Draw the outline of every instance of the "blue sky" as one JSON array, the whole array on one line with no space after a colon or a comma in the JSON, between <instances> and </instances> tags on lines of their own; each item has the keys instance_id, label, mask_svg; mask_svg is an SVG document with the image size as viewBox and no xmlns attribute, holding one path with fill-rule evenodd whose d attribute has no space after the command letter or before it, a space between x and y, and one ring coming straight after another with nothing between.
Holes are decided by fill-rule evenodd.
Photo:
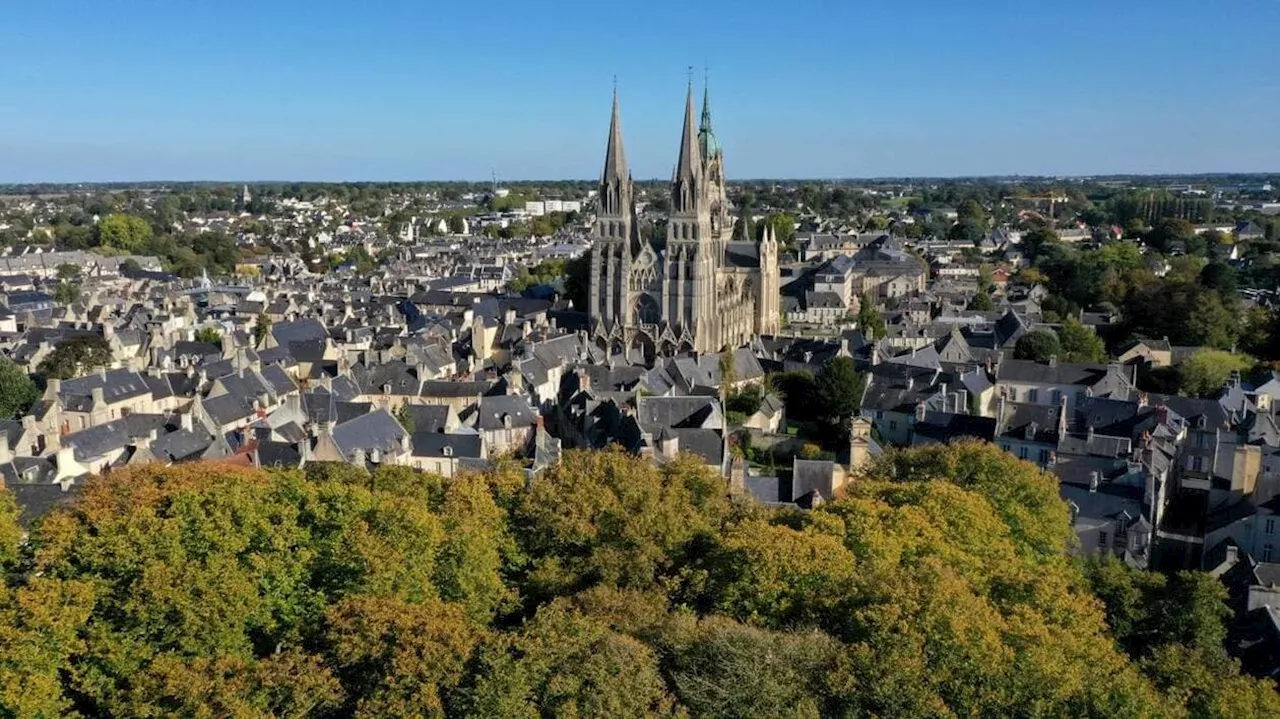
<instances>
[{"instance_id":1,"label":"blue sky","mask_svg":"<svg viewBox=\"0 0 1280 719\"><path fill-rule=\"evenodd\" d=\"M617 75L629 158L636 178L667 176L676 155L687 67L709 65L714 116L731 178L920 176L1280 170L1280 74L1274 43L1280 29L1280 2L1269 0L1085 0L1051 3L1004 0L872 0L557 2L410 0L337 1L9 0L0 11L0 182L177 179L415 180L487 178L492 169L506 179L594 178L602 162L613 75Z\"/></svg>"}]
</instances>

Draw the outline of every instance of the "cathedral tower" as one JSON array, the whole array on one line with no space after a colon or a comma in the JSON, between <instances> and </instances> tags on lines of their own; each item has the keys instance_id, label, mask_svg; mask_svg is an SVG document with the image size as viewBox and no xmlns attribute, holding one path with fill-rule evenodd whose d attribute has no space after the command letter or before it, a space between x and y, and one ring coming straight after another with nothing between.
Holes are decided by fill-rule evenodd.
<instances>
[{"instance_id":1,"label":"cathedral tower","mask_svg":"<svg viewBox=\"0 0 1280 719\"><path fill-rule=\"evenodd\" d=\"M710 189L704 171L702 152L695 117L693 88L690 82L687 95L682 137L671 189L671 212L667 228L666 287L664 302L668 321L693 338L693 350L704 353L719 351L715 317L716 269L719 264L719 241L712 233Z\"/></svg>"},{"instance_id":2,"label":"cathedral tower","mask_svg":"<svg viewBox=\"0 0 1280 719\"><path fill-rule=\"evenodd\" d=\"M602 322L610 332L625 319L629 307L628 284L631 263L639 242L635 211L633 185L624 150L617 93L615 88L605 162L598 190L598 204L590 269L589 320L594 323Z\"/></svg>"},{"instance_id":3,"label":"cathedral tower","mask_svg":"<svg viewBox=\"0 0 1280 719\"><path fill-rule=\"evenodd\" d=\"M765 335L776 336L780 331L781 326L780 293L780 272L778 262L778 245L772 223L766 221L758 250L760 278L755 306L756 314L755 331L757 335Z\"/></svg>"},{"instance_id":4,"label":"cathedral tower","mask_svg":"<svg viewBox=\"0 0 1280 719\"><path fill-rule=\"evenodd\" d=\"M717 241L723 245L731 239L733 227L727 197L723 150L713 130L709 97L709 86L704 84L704 96L698 134L699 146L703 161L705 178L708 186L709 206L713 233Z\"/></svg>"}]
</instances>

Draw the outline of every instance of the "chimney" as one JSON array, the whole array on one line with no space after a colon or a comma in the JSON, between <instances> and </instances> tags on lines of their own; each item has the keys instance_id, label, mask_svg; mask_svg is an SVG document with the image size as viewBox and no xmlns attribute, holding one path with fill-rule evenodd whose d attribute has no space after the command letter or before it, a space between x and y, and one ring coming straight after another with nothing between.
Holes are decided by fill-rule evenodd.
<instances>
[{"instance_id":1,"label":"chimney","mask_svg":"<svg viewBox=\"0 0 1280 719\"><path fill-rule=\"evenodd\" d=\"M4 464L9 463L14 458L9 445L7 437L0 436L0 464Z\"/></svg>"},{"instance_id":2,"label":"chimney","mask_svg":"<svg viewBox=\"0 0 1280 719\"><path fill-rule=\"evenodd\" d=\"M190 412L179 414L179 422L181 430L189 431L193 431L194 425L192 412Z\"/></svg>"},{"instance_id":3,"label":"chimney","mask_svg":"<svg viewBox=\"0 0 1280 719\"><path fill-rule=\"evenodd\" d=\"M1057 367L1058 363L1057 355L1051 355L1048 359L1048 367Z\"/></svg>"},{"instance_id":4,"label":"chimney","mask_svg":"<svg viewBox=\"0 0 1280 719\"><path fill-rule=\"evenodd\" d=\"M103 387L95 387L91 389L92 402L93 407L97 408L106 404L105 399L105 391Z\"/></svg>"},{"instance_id":5,"label":"chimney","mask_svg":"<svg viewBox=\"0 0 1280 719\"><path fill-rule=\"evenodd\" d=\"M1099 471L1091 471L1089 477L1089 489L1090 493L1096 493L1101 479Z\"/></svg>"},{"instance_id":6,"label":"chimney","mask_svg":"<svg viewBox=\"0 0 1280 719\"><path fill-rule=\"evenodd\" d=\"M364 467L366 464L366 455L364 450L360 448L357 448L351 451L351 463L359 467Z\"/></svg>"}]
</instances>

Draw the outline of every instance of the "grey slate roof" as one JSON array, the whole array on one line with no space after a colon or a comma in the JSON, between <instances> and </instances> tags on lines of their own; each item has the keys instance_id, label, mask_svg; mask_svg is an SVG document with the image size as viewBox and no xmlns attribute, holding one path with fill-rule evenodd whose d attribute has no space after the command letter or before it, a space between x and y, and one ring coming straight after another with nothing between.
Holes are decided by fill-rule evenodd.
<instances>
[{"instance_id":1,"label":"grey slate roof","mask_svg":"<svg viewBox=\"0 0 1280 719\"><path fill-rule=\"evenodd\" d=\"M413 455L419 457L443 457L447 456L462 457L477 459L482 456L482 440L479 434L466 433L416 432L411 437ZM451 448L451 455L446 455L445 447Z\"/></svg>"},{"instance_id":2,"label":"grey slate roof","mask_svg":"<svg viewBox=\"0 0 1280 719\"><path fill-rule=\"evenodd\" d=\"M408 435L391 414L384 410L377 410L354 418L335 427L332 434L334 441L349 461L354 451L358 449L367 453L375 449L390 453L397 453L401 451L401 440Z\"/></svg>"}]
</instances>

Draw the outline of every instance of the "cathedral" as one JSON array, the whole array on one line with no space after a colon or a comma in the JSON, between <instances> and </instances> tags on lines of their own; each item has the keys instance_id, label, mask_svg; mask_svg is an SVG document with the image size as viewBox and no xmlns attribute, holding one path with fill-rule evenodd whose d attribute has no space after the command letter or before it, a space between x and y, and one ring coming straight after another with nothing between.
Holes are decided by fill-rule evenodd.
<instances>
[{"instance_id":1,"label":"cathedral","mask_svg":"<svg viewBox=\"0 0 1280 719\"><path fill-rule=\"evenodd\" d=\"M732 241L733 221L727 200L723 152L712 128L708 95L705 90L700 122L696 121L692 82L688 91L678 158L671 182L671 208L664 236L643 236L636 213L634 191L624 149L616 90L592 239L588 312L593 340L611 352L649 363L656 357L687 353L716 353L727 347L740 347L759 334L777 334L780 323L780 288L776 237L768 226L761 241Z\"/></svg>"}]
</instances>

